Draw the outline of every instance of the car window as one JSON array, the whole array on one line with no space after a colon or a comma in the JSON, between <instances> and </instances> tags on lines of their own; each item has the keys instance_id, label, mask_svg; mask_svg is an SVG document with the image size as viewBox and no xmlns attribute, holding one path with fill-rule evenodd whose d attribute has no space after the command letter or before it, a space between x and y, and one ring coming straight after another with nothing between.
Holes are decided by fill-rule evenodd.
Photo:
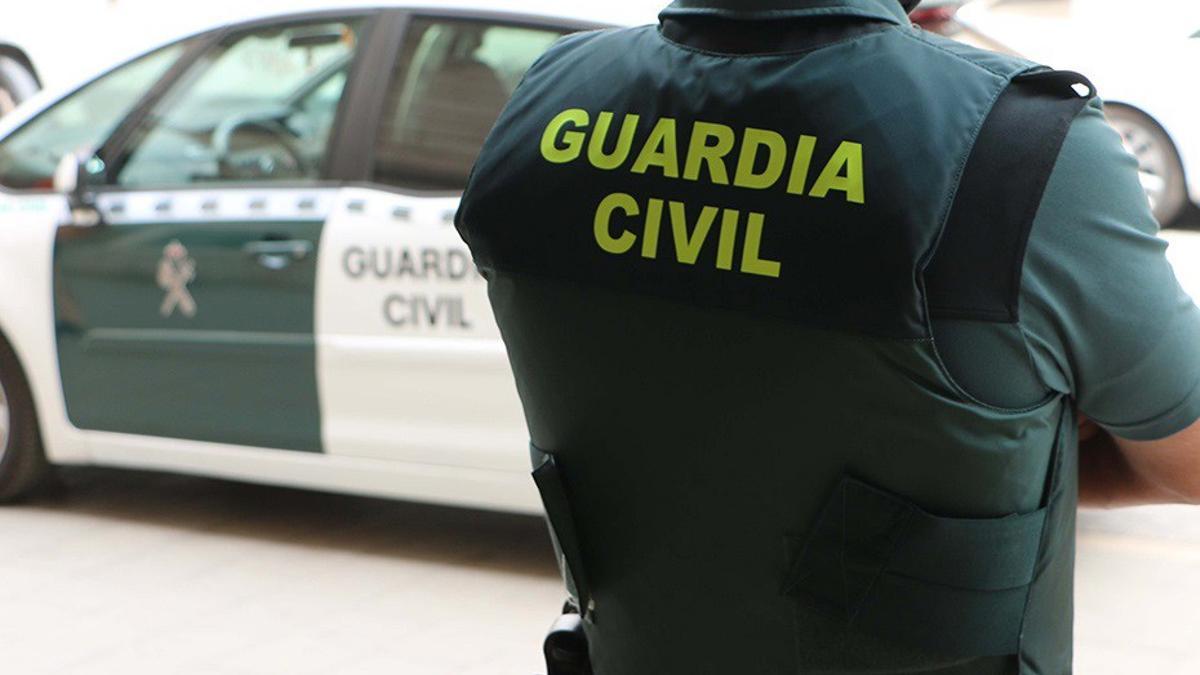
<instances>
[{"instance_id":1,"label":"car window","mask_svg":"<svg viewBox=\"0 0 1200 675\"><path fill-rule=\"evenodd\" d=\"M124 65L91 82L46 110L0 142L0 184L15 189L50 189L54 171L63 156L73 152L90 152L98 149L154 83L158 81L182 54L186 44L181 43L158 50Z\"/></svg>"},{"instance_id":2,"label":"car window","mask_svg":"<svg viewBox=\"0 0 1200 675\"><path fill-rule=\"evenodd\" d=\"M418 190L459 191L464 188L469 171L499 113L533 61L566 31L496 24L483 21L419 18L411 21L403 48L391 77L373 165L374 182Z\"/></svg>"},{"instance_id":3,"label":"car window","mask_svg":"<svg viewBox=\"0 0 1200 675\"><path fill-rule=\"evenodd\" d=\"M347 78L348 68L358 46L362 20L291 24L231 35L198 60L147 117L117 162L115 183L131 187L168 187L225 182L250 182L314 180L320 177L329 140Z\"/></svg>"}]
</instances>

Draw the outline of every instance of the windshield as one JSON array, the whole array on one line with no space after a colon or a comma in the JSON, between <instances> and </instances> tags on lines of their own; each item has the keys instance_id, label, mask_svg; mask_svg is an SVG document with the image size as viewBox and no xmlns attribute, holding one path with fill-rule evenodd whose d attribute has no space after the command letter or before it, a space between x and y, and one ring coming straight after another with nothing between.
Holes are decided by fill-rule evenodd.
<instances>
[{"instance_id":1,"label":"windshield","mask_svg":"<svg viewBox=\"0 0 1200 675\"><path fill-rule=\"evenodd\" d=\"M49 189L52 185L52 176L61 158L68 153L94 151L106 140L147 91L179 57L184 48L184 44L177 44L159 50L128 63L95 80L53 105L0 142L0 185L15 189Z\"/></svg>"},{"instance_id":2,"label":"windshield","mask_svg":"<svg viewBox=\"0 0 1200 675\"><path fill-rule=\"evenodd\" d=\"M256 27L230 36L207 52L177 81L132 133L129 141L109 170L108 178L123 186L174 186L217 181L317 179L320 175L351 61L358 48L362 19Z\"/></svg>"}]
</instances>

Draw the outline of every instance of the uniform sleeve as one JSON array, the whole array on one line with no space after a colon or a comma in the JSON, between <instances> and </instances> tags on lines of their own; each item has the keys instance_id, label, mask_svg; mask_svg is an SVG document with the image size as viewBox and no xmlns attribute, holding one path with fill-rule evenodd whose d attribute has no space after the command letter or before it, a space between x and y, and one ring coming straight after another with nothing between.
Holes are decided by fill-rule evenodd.
<instances>
[{"instance_id":1,"label":"uniform sleeve","mask_svg":"<svg viewBox=\"0 0 1200 675\"><path fill-rule=\"evenodd\" d=\"M1022 325L1036 370L1049 388L1072 395L1081 411L1119 437L1135 440L1156 440L1175 434L1200 418L1200 311L1181 287L1165 255L1168 244L1157 236L1158 229L1137 176L1137 161L1124 150L1119 135L1107 125L1097 102L1093 104L1074 123L1053 173L1032 230L1025 263L1021 301Z\"/></svg>"}]
</instances>

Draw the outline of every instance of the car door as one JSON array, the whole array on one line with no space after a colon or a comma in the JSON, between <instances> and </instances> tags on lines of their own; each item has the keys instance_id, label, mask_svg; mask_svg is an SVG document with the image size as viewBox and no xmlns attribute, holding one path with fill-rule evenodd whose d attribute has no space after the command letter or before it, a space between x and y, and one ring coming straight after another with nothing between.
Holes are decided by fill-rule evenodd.
<instances>
[{"instance_id":1,"label":"car door","mask_svg":"<svg viewBox=\"0 0 1200 675\"><path fill-rule=\"evenodd\" d=\"M374 17L373 13L278 20L230 30L212 38L201 53L115 133L92 163L105 184L96 195L101 224L69 224L60 228L55 247L56 336L64 394L71 422L83 429L302 451L321 450L314 330L314 300L319 240L338 193L330 172L330 139L339 125L346 86Z\"/></svg>"},{"instance_id":2,"label":"car door","mask_svg":"<svg viewBox=\"0 0 1200 675\"><path fill-rule=\"evenodd\" d=\"M458 200L476 155L507 99L533 61L561 35L579 27L527 20L416 13L405 22L398 53L380 100L376 123L363 130L371 151L366 184L347 193L348 209L332 218L325 232L320 263L317 320L326 452L345 455L402 460L417 464L525 471L527 433L504 348L491 312L485 285L452 223Z\"/></svg>"}]
</instances>

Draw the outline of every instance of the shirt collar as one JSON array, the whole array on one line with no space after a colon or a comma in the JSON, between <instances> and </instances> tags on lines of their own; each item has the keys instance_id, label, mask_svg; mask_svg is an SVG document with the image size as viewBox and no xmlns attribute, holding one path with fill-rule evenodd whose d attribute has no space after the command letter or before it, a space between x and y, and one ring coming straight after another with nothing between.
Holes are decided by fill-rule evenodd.
<instances>
[{"instance_id":1,"label":"shirt collar","mask_svg":"<svg viewBox=\"0 0 1200 675\"><path fill-rule=\"evenodd\" d=\"M660 15L661 19L689 15L705 15L735 19L754 19L793 18L809 16L841 16L874 19L902 25L908 23L907 14L899 0L674 0Z\"/></svg>"}]
</instances>

